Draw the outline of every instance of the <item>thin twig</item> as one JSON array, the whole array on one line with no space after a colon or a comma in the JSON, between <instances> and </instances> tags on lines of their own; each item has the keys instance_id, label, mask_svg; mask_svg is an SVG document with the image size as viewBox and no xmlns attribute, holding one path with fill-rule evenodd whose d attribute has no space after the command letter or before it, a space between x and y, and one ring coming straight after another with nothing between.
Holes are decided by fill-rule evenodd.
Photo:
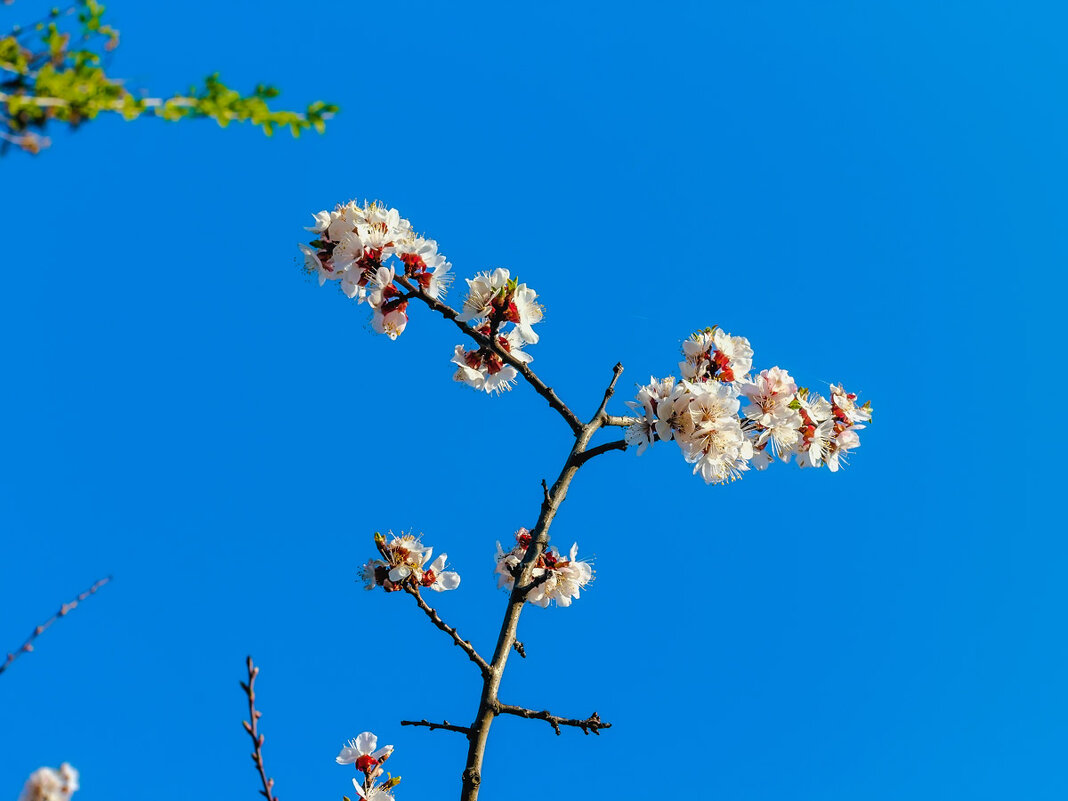
<instances>
[{"instance_id":1,"label":"thin twig","mask_svg":"<svg viewBox=\"0 0 1068 801\"><path fill-rule=\"evenodd\" d=\"M640 418L628 416L622 416L604 415L602 419L602 426L628 427L639 421Z\"/></svg>"},{"instance_id":2,"label":"thin twig","mask_svg":"<svg viewBox=\"0 0 1068 801\"><path fill-rule=\"evenodd\" d=\"M111 580L111 575L99 580L88 589L69 602L62 605L58 612L42 624L38 625L22 645L15 651L7 654L5 661L0 667L0 675L21 655L34 650L34 642L39 636L59 619L65 616L82 602Z\"/></svg>"},{"instance_id":3,"label":"thin twig","mask_svg":"<svg viewBox=\"0 0 1068 801\"><path fill-rule=\"evenodd\" d=\"M582 430L584 426L575 414L557 395L554 390L546 385L525 363L518 360L510 353L500 348L497 342L479 333L458 318L458 314L454 309L432 297L408 281L406 277L397 274L395 281L407 290L408 295L417 298L430 308L452 322L466 335L474 340L482 347L489 349L518 372L537 393L547 400L550 406L558 412L577 436Z\"/></svg>"},{"instance_id":4,"label":"thin twig","mask_svg":"<svg viewBox=\"0 0 1068 801\"><path fill-rule=\"evenodd\" d=\"M258 733L257 724L262 713L255 709L255 696L254 685L255 679L259 672L259 668L254 666L252 657L248 655L246 664L248 671L248 683L240 682L241 687L247 695L251 722L243 720L243 726L253 741L254 751L251 756L256 766L264 788L259 791L268 801L278 801L278 797L272 794L274 782L266 773L262 756L262 747L264 743L264 734Z\"/></svg>"},{"instance_id":5,"label":"thin twig","mask_svg":"<svg viewBox=\"0 0 1068 801\"><path fill-rule=\"evenodd\" d=\"M576 463L581 466L591 459L601 454L614 450L625 451L628 446L625 440L617 440L594 447L582 453L575 456Z\"/></svg>"},{"instance_id":6,"label":"thin twig","mask_svg":"<svg viewBox=\"0 0 1068 801\"><path fill-rule=\"evenodd\" d=\"M580 720L561 717L552 714L546 710L540 711L533 710L522 707L502 703L497 705L498 714L508 714L529 719L537 719L546 721L551 725L558 737L561 733L560 726L566 726L580 728L587 736L590 732L599 736L599 730L610 728L612 724L601 721L596 711L587 719Z\"/></svg>"},{"instance_id":7,"label":"thin twig","mask_svg":"<svg viewBox=\"0 0 1068 801\"><path fill-rule=\"evenodd\" d=\"M402 720L399 725L406 726L425 726L431 730L440 729L460 733L467 735L471 732L468 727L454 725L445 720L441 723L434 723L423 719L419 721L412 721Z\"/></svg>"},{"instance_id":8,"label":"thin twig","mask_svg":"<svg viewBox=\"0 0 1068 801\"><path fill-rule=\"evenodd\" d=\"M480 669L485 676L489 671L489 665L485 660L468 641L462 639L456 629L446 624L436 611L426 603L417 589L406 584L402 586L406 592L414 598L419 606L435 626L451 637L455 645L459 646Z\"/></svg>"},{"instance_id":9,"label":"thin twig","mask_svg":"<svg viewBox=\"0 0 1068 801\"><path fill-rule=\"evenodd\" d=\"M614 393L614 388L618 380L624 369L621 363L617 362L613 369L613 376L609 384L604 393L602 401L597 411L594 416L594 419L603 417L608 402Z\"/></svg>"}]
</instances>

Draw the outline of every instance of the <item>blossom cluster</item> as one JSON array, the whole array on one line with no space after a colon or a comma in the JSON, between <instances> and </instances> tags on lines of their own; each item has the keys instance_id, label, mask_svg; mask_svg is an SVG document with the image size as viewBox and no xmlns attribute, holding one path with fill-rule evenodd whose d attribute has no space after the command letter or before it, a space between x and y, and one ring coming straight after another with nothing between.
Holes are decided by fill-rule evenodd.
<instances>
[{"instance_id":1,"label":"blossom cluster","mask_svg":"<svg viewBox=\"0 0 1068 801\"><path fill-rule=\"evenodd\" d=\"M372 329L395 340L407 327L409 302L414 295L428 301L441 301L453 277L451 265L439 251L436 241L414 233L411 223L396 210L376 202L361 204L351 201L332 210L313 213L315 224L306 228L317 236L308 244L300 244L306 272L317 276L320 284L336 280L346 295L372 308ZM500 267L466 280L468 291L460 311L454 316L481 337L477 349L456 345L451 361L457 365L453 379L490 394L509 390L517 379L516 364L525 365L532 360L523 347L539 341L533 327L543 319L543 309L536 299L538 294Z\"/></svg>"},{"instance_id":2,"label":"blossom cluster","mask_svg":"<svg viewBox=\"0 0 1068 801\"><path fill-rule=\"evenodd\" d=\"M480 273L473 279L467 279L468 293L457 319L469 323L480 334L523 365L533 360L523 349L524 345L537 343L539 338L533 327L543 319L543 307L536 302L537 295L532 289L512 278L508 270L499 268L491 272ZM458 365L453 379L488 393L499 392L510 389L517 376L515 367L506 363L495 350L484 345L474 350L468 350L457 344L452 361Z\"/></svg>"},{"instance_id":3,"label":"blossom cluster","mask_svg":"<svg viewBox=\"0 0 1068 801\"><path fill-rule=\"evenodd\" d=\"M340 765L353 764L362 776L353 778L353 784L359 797L365 801L393 801L392 789L402 781L400 777L393 777L388 774L385 782L378 781L383 772L381 765L389 759L393 751L393 745L387 745L376 749L377 737L371 732L364 732L344 745L335 760Z\"/></svg>"},{"instance_id":4,"label":"blossom cluster","mask_svg":"<svg viewBox=\"0 0 1068 801\"><path fill-rule=\"evenodd\" d=\"M397 269L411 283L436 300L443 296L452 277L450 264L439 251L435 241L416 234L408 220L401 218L398 211L375 202L359 205L353 201L331 210L314 213L315 225L305 228L318 236L309 245L300 244L305 259L304 267L311 274L317 275L321 286L327 281L339 281L341 289L347 296L369 304L373 312L372 329L395 340L404 330L408 321L408 298L397 282Z\"/></svg>"},{"instance_id":5,"label":"blossom cluster","mask_svg":"<svg viewBox=\"0 0 1068 801\"><path fill-rule=\"evenodd\" d=\"M627 403L639 417L626 430L626 444L637 447L639 455L656 441L676 440L685 458L707 483L720 483L738 478L752 466L764 470L775 457L783 461L795 460L801 467L826 467L833 472L845 463L848 452L861 444L857 433L872 417L871 401L858 406L856 394L845 391L841 384L830 386L830 401L805 388L799 388L788 372L776 366L751 376L753 351L748 341L715 327L694 333L683 345L684 360L679 364L682 380L651 378L649 384L639 387L636 400Z\"/></svg>"},{"instance_id":6,"label":"blossom cluster","mask_svg":"<svg viewBox=\"0 0 1068 801\"><path fill-rule=\"evenodd\" d=\"M459 573L445 570L447 555L443 553L431 562L433 548L424 546L419 538L411 534L394 535L390 531L390 540L376 532L375 537L376 545L384 559L371 559L363 567L362 576L367 590L380 586L388 592L400 590L406 585L415 588L424 588L436 591L452 590L460 585Z\"/></svg>"},{"instance_id":7,"label":"blossom cluster","mask_svg":"<svg viewBox=\"0 0 1068 801\"><path fill-rule=\"evenodd\" d=\"M63 763L58 771L48 767L41 767L29 777L19 797L19 801L69 801L73 793L79 789L79 775L77 770L67 763Z\"/></svg>"},{"instance_id":8,"label":"blossom cluster","mask_svg":"<svg viewBox=\"0 0 1068 801\"><path fill-rule=\"evenodd\" d=\"M532 572L532 587L525 600L544 609L554 600L561 607L569 607L573 599L577 599L582 589L593 579L593 569L589 563L577 559L578 545L574 542L567 558L563 557L554 546L540 554ZM526 528L520 528L516 533L516 544L507 552L497 542L496 570L499 588L512 589L519 566L532 542L532 536Z\"/></svg>"}]
</instances>

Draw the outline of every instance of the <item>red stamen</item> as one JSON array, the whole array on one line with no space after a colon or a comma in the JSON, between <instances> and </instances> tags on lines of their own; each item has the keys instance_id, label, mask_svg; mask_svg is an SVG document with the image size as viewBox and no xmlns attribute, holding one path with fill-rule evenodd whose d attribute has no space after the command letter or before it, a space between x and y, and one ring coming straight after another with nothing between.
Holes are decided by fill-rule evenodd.
<instances>
[{"instance_id":1,"label":"red stamen","mask_svg":"<svg viewBox=\"0 0 1068 801\"><path fill-rule=\"evenodd\" d=\"M504 364L501 358L496 354L492 352L486 352L484 355L484 362L489 373L493 375L499 372L503 368Z\"/></svg>"}]
</instances>

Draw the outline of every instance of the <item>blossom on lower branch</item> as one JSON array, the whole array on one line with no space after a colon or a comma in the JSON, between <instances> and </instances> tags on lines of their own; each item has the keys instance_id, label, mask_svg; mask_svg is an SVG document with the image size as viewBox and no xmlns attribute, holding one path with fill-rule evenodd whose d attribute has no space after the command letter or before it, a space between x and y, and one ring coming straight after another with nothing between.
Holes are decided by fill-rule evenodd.
<instances>
[{"instance_id":1,"label":"blossom on lower branch","mask_svg":"<svg viewBox=\"0 0 1068 801\"><path fill-rule=\"evenodd\" d=\"M510 389L517 379L517 371L513 366L506 364L497 353L486 347L471 351L466 350L462 345L456 345L452 361L459 366L454 375L454 380L465 383L474 388L490 393L499 393ZM504 335L497 334L497 345L502 352L509 354L518 361L524 364L530 363L533 358L522 350L522 340L515 328ZM485 323L475 329L486 337L491 335L490 323Z\"/></svg>"},{"instance_id":2,"label":"blossom on lower branch","mask_svg":"<svg viewBox=\"0 0 1068 801\"><path fill-rule=\"evenodd\" d=\"M460 585L459 573L445 570L447 555L443 553L430 563L433 548L424 546L419 538L411 534L393 535L391 531L389 540L376 532L374 542L385 559L371 559L362 568L362 577L368 590L380 585L388 592L399 590L406 584L415 588L424 588L439 592L454 589Z\"/></svg>"},{"instance_id":3,"label":"blossom on lower branch","mask_svg":"<svg viewBox=\"0 0 1068 801\"><path fill-rule=\"evenodd\" d=\"M526 597L527 602L545 608L553 601L563 607L570 606L572 599L578 599L581 590L593 579L593 569L589 563L577 559L578 543L574 543L566 560L554 546L539 555L532 573L532 587ZM498 588L512 589L518 568L532 541L531 533L525 527L516 532L516 545L506 553L498 542L496 573L498 574Z\"/></svg>"},{"instance_id":4,"label":"blossom on lower branch","mask_svg":"<svg viewBox=\"0 0 1068 801\"><path fill-rule=\"evenodd\" d=\"M637 446L639 455L656 441L676 440L686 459L708 483L721 483L739 478L751 465L762 470L775 458L786 461L794 458L801 467L826 467L833 472L838 470L850 450L861 445L857 433L872 417L871 403L857 405L857 395L845 391L841 384L831 386L831 401L805 388L799 388L789 373L776 366L750 377L752 350L747 339L732 336L715 327L694 334L683 345L684 360L679 366L684 380L651 378L650 383L639 388L636 399L627 403L636 414L624 435L628 446ZM742 409L740 395L748 402Z\"/></svg>"},{"instance_id":5,"label":"blossom on lower branch","mask_svg":"<svg viewBox=\"0 0 1068 801\"><path fill-rule=\"evenodd\" d=\"M29 777L19 797L19 801L68 801L74 792L79 789L79 775L77 770L67 763L63 763L58 771L48 767L41 767Z\"/></svg>"},{"instance_id":6,"label":"blossom on lower branch","mask_svg":"<svg viewBox=\"0 0 1068 801\"><path fill-rule=\"evenodd\" d=\"M392 790L402 780L398 777L388 776L387 780L381 783L377 782L383 771L381 765L389 759L393 751L393 745L387 745L376 750L377 736L368 731L349 741L347 745L343 746L335 761L340 765L353 764L362 775L353 779L353 784L358 796L366 801L393 801Z\"/></svg>"}]
</instances>

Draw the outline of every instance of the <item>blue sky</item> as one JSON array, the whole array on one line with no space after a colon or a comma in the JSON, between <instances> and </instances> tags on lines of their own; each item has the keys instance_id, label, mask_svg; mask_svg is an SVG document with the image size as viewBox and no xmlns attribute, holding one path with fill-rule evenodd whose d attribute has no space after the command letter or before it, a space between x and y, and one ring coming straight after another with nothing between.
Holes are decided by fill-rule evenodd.
<instances>
[{"instance_id":1,"label":"blue sky","mask_svg":"<svg viewBox=\"0 0 1068 801\"><path fill-rule=\"evenodd\" d=\"M598 738L505 718L493 725L483 798L680 796L725 799L1062 799L1068 791L1063 523L1043 505L1035 434L1017 428L1040 357L1032 341L1057 342L1036 321L1056 303L1064 257L1065 15L1051 4L893 3L330 5L301 10L282 2L147 4L114 0L108 12L124 36L111 70L155 92L175 91L213 70L238 87L274 81L293 105L323 98L343 106L325 136L296 139L204 123L95 121L36 159L16 154L0 164L2 419L0 478L0 650L12 648L59 604L107 573L115 582L51 630L0 681L0 784L12 798L33 768L68 760L83 772L82 801L255 796L239 687L246 653L257 658L267 765L282 798L340 798L352 774L332 761L343 740L369 728L394 745L399 799L456 794L466 743L457 735L398 727L403 717L469 720L477 705L477 674L405 597L365 592L354 581L377 529L419 529L464 577L461 589L438 599L442 615L489 653L505 600L492 579L494 544L536 517L542 477L553 478L569 448L567 429L528 388L490 399L449 380L454 331L423 312L396 343L370 333L364 309L301 275L296 247L311 212L355 197L384 199L439 242L460 277L504 265L538 291L548 310L532 365L582 416L592 413L616 360L626 366L616 413L635 382L673 371L688 332L715 323L752 340L757 368L779 365L813 388L840 380L874 402L876 415L848 469L835 475L780 466L725 487L705 487L669 444L642 455L611 453L584 467L553 529L554 543L596 555L596 583L571 609L527 610L519 628L530 658L510 662L501 698L581 717L595 710L615 725ZM1 13L15 23L33 7L21 1Z\"/></svg>"}]
</instances>

